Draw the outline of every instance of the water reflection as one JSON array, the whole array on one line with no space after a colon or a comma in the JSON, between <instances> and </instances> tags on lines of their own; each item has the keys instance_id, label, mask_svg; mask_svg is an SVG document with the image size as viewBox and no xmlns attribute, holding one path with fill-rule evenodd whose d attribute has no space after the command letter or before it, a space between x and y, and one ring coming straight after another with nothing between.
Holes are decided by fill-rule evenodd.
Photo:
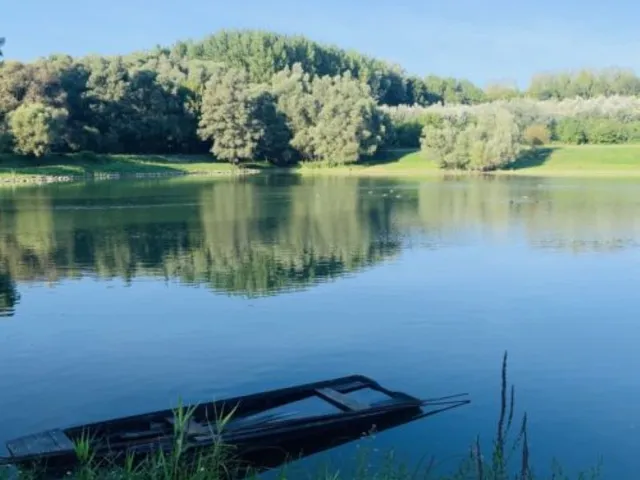
<instances>
[{"instance_id":1,"label":"water reflection","mask_svg":"<svg viewBox=\"0 0 640 480\"><path fill-rule=\"evenodd\" d=\"M611 250L634 247L640 235L639 184L626 181L482 178L422 181L339 178L303 178L276 176L237 180L201 181L186 180L103 183L55 186L4 191L0 200L0 314L10 315L20 298L15 283L38 281L51 282L88 275L129 280L139 276L152 276L194 284L204 284L216 291L250 296L265 295L301 288L351 273L397 254L416 235L435 243L463 241L478 234L491 241L505 239L539 248L563 249L570 252Z\"/></svg>"},{"instance_id":2,"label":"water reflection","mask_svg":"<svg viewBox=\"0 0 640 480\"><path fill-rule=\"evenodd\" d=\"M5 317L12 316L14 312L14 307L19 299L19 295L16 289L16 285L9 274L1 270L0 271L0 317Z\"/></svg>"}]
</instances>

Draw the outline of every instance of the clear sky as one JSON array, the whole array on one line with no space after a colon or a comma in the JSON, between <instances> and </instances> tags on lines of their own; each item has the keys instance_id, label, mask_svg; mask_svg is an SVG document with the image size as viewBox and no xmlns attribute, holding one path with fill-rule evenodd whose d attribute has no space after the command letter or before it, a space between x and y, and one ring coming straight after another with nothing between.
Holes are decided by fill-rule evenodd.
<instances>
[{"instance_id":1,"label":"clear sky","mask_svg":"<svg viewBox=\"0 0 640 480\"><path fill-rule=\"evenodd\" d=\"M6 59L29 60L52 53L68 53L72 55L125 53L188 38L200 38L223 28L258 28L287 33L301 33L313 39L359 50L400 64L410 73L448 75L467 78L482 85L488 81L513 80L524 86L534 72L586 67L628 67L640 72L640 36L637 26L640 13L640 3L636 0L540 0L523 2L510 0L337 0L310 1L296 0L111 0L104 2L93 0L6 0L0 10L0 35L8 39L4 49Z\"/></svg>"}]
</instances>

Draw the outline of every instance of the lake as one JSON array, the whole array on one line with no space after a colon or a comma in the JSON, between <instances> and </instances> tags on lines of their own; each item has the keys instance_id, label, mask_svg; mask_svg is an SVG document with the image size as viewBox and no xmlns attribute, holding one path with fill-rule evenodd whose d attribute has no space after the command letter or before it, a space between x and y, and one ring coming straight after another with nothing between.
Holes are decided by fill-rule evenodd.
<instances>
[{"instance_id":1,"label":"lake","mask_svg":"<svg viewBox=\"0 0 640 480\"><path fill-rule=\"evenodd\" d=\"M412 465L427 454L442 462L442 470L454 469L478 434L487 452L495 432L500 400L500 371L503 352L509 351L508 376L516 391L516 424L527 412L531 455L537 471L546 472L555 457L569 473L595 466L602 456L603 478L630 479L640 470L640 301L640 181L599 179L481 178L406 180L274 175L237 179L197 179L141 180L0 189L0 442L35 430L172 407L179 401L201 401L356 373L370 376L389 387L423 397L469 392L472 404L380 434L372 444L381 452L394 447L398 457ZM352 445L313 460L343 462L360 447Z\"/></svg>"}]
</instances>

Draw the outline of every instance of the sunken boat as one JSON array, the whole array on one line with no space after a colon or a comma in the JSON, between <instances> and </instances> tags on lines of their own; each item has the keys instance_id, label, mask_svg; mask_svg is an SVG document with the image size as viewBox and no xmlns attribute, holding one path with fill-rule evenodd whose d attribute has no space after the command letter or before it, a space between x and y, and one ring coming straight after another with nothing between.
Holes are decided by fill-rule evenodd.
<instances>
[{"instance_id":1,"label":"sunken boat","mask_svg":"<svg viewBox=\"0 0 640 480\"><path fill-rule=\"evenodd\" d=\"M294 460L356 440L372 431L379 432L467 404L469 400L461 399L465 394L423 400L402 392L389 390L370 378L359 374L206 403L33 433L6 442L9 457L0 457L0 464L56 475L73 470L82 464L78 445L90 452L92 461L110 465L122 465L126 462L136 463L154 454L173 455L178 447L183 455L192 456L219 445L230 448L235 463L252 472L274 468L288 461ZM181 435L180 448L176 441L176 435Z\"/></svg>"}]
</instances>

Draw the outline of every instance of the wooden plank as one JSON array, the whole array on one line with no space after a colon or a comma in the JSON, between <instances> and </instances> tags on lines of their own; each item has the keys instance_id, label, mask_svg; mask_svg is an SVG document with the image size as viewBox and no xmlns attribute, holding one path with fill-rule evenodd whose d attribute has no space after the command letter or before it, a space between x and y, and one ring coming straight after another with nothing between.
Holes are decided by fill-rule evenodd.
<instances>
[{"instance_id":1,"label":"wooden plank","mask_svg":"<svg viewBox=\"0 0 640 480\"><path fill-rule=\"evenodd\" d=\"M66 435L62 430L57 429L43 432L16 439L7 443L7 447L13 456L33 455L40 455L44 454L70 451L74 451L74 444Z\"/></svg>"},{"instance_id":2,"label":"wooden plank","mask_svg":"<svg viewBox=\"0 0 640 480\"><path fill-rule=\"evenodd\" d=\"M343 393L347 392L361 389L369 386L368 384L363 382L360 380L356 380L346 383L338 384L334 385L334 390L338 391L339 393Z\"/></svg>"},{"instance_id":3,"label":"wooden plank","mask_svg":"<svg viewBox=\"0 0 640 480\"><path fill-rule=\"evenodd\" d=\"M358 411L370 408L370 406L364 403L359 402L344 395L330 388L323 388L321 389L316 389L316 393L323 398L344 410L351 411Z\"/></svg>"},{"instance_id":4,"label":"wooden plank","mask_svg":"<svg viewBox=\"0 0 640 480\"><path fill-rule=\"evenodd\" d=\"M187 435L211 435L213 428L209 425L205 425L198 422L192 419L191 418L185 428ZM166 419L172 424L175 424L175 417L170 417Z\"/></svg>"}]
</instances>

